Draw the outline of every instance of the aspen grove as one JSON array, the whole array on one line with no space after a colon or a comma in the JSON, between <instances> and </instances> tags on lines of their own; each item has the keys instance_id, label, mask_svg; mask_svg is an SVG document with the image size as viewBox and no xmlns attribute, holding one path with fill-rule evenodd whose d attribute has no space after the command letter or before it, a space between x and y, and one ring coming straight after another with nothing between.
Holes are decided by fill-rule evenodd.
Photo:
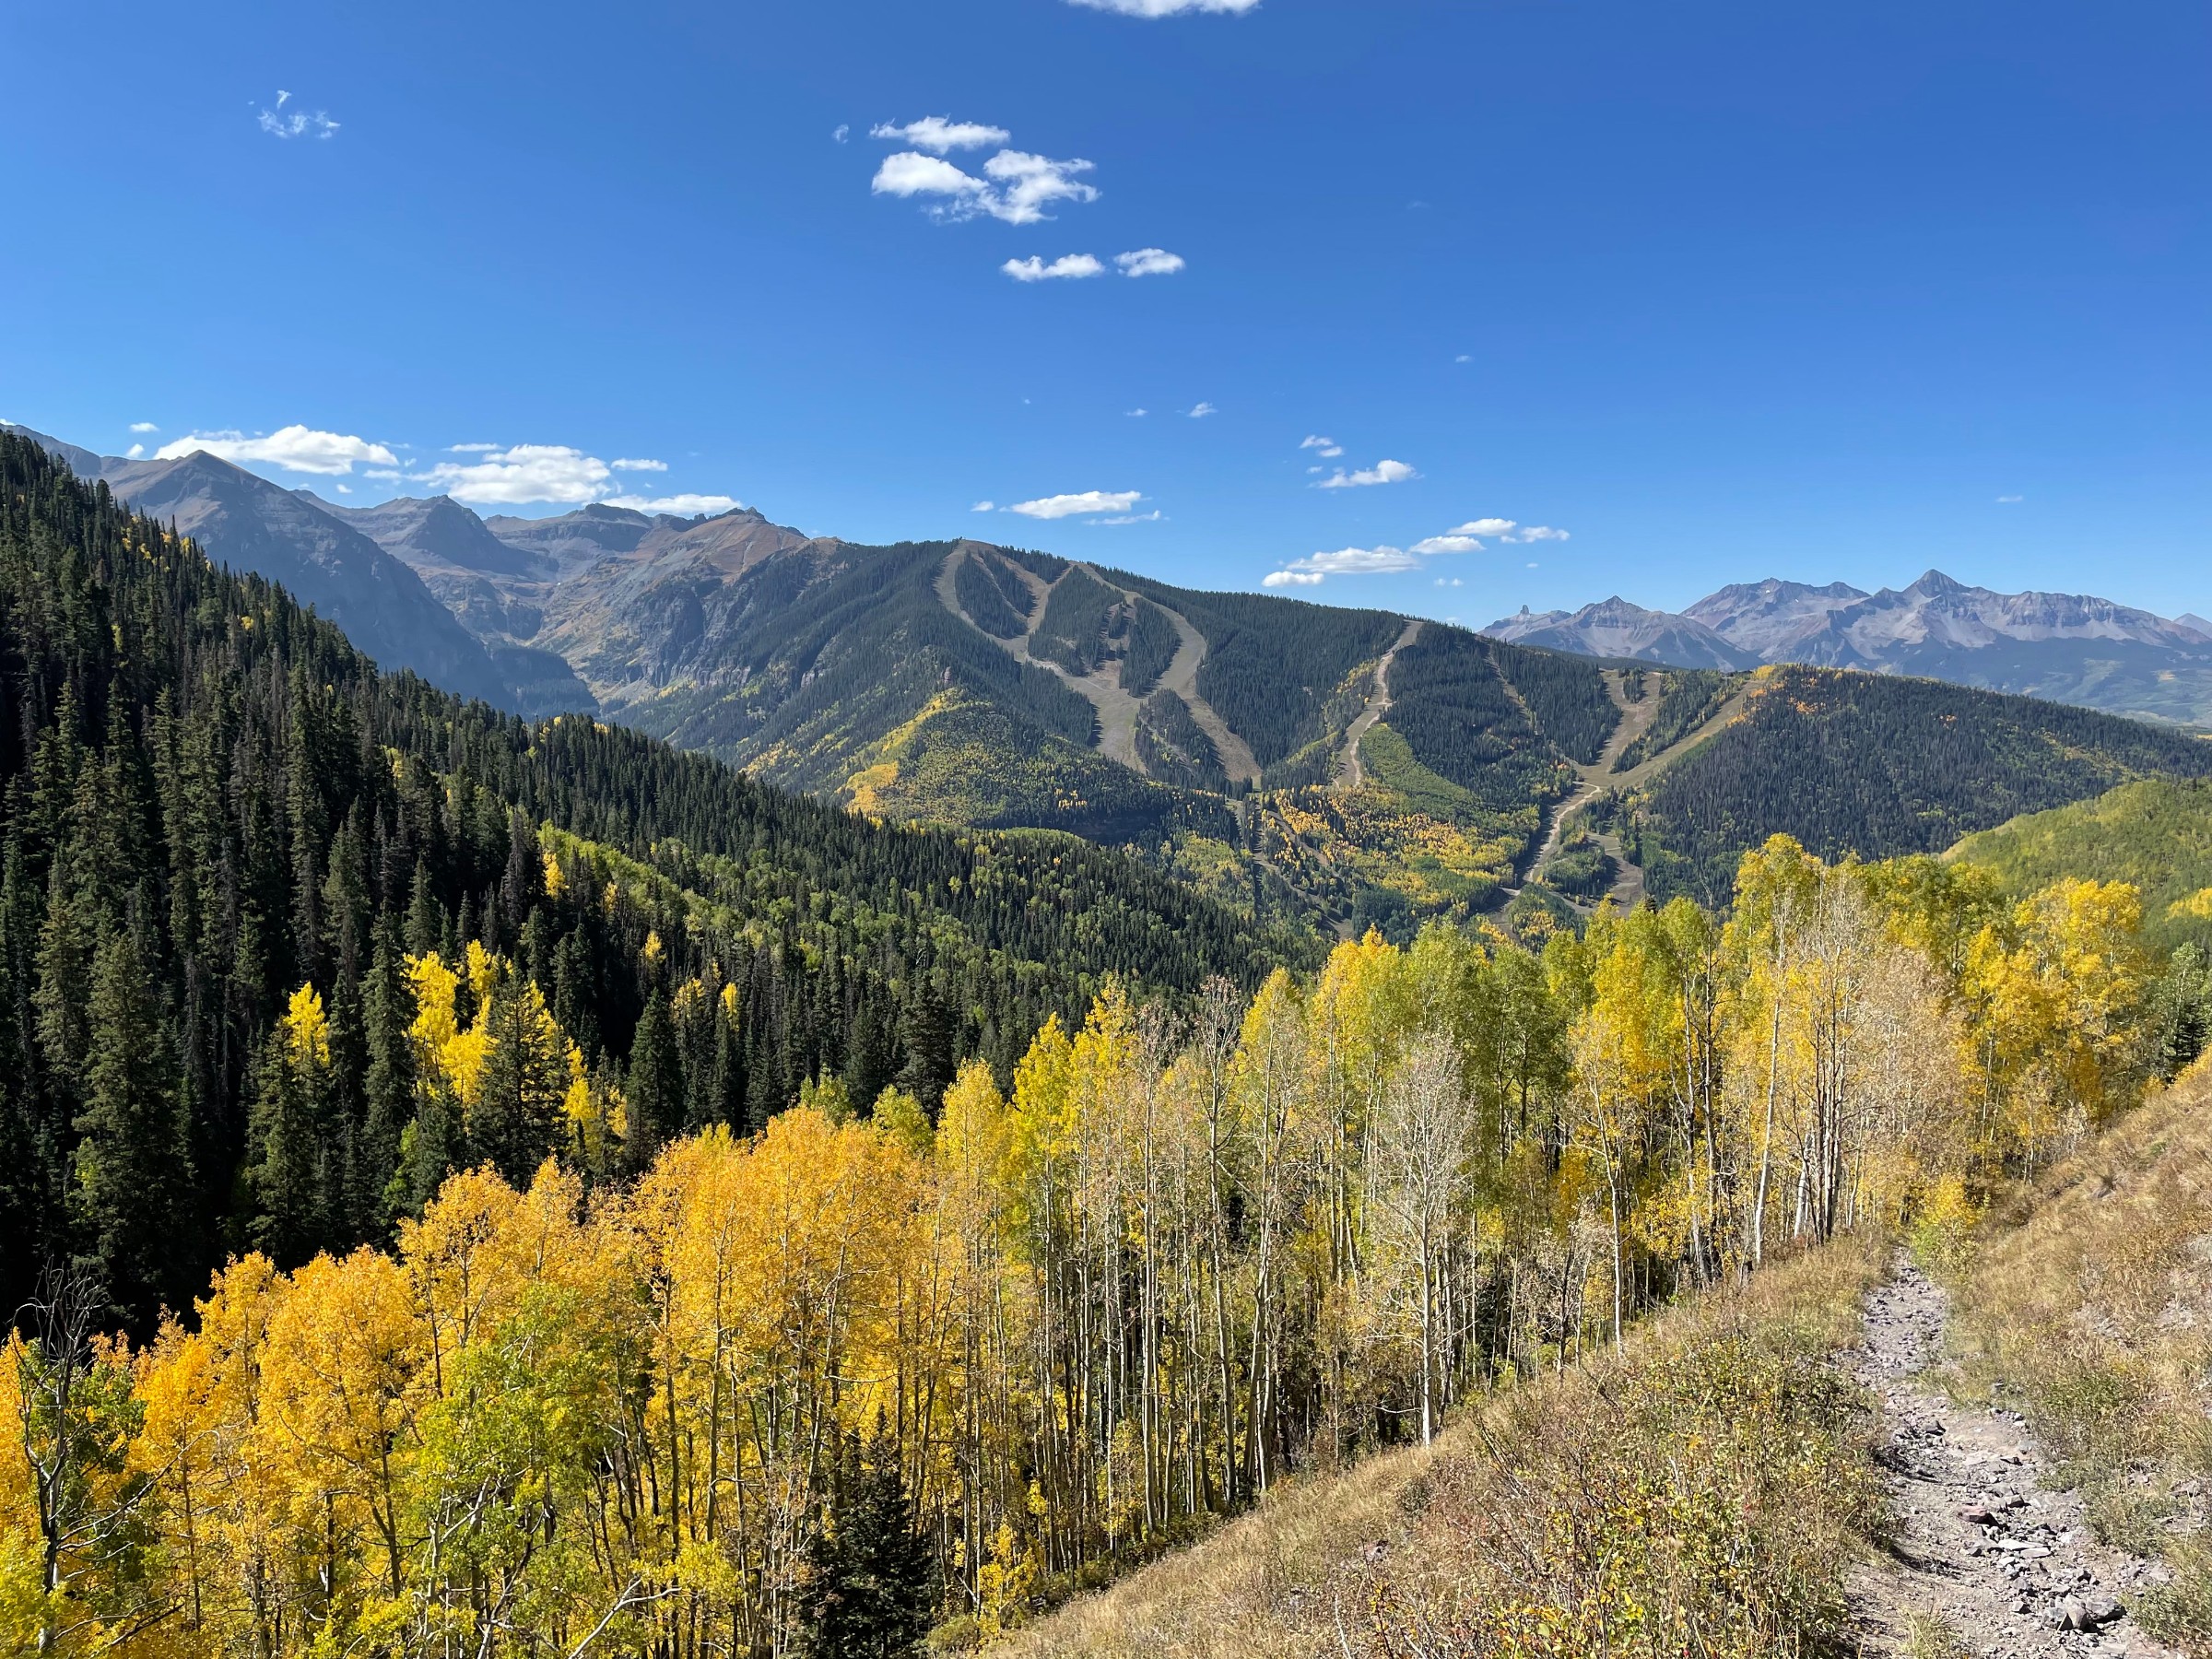
<instances>
[{"instance_id":1,"label":"aspen grove","mask_svg":"<svg viewBox=\"0 0 2212 1659\"><path fill-rule=\"evenodd\" d=\"M1635 1315L1847 1229L1959 1209L1996 1176L2043 1163L2139 1091L2150 975L2133 888L2067 881L2017 904L1975 873L1929 861L1828 866L1781 839L1747 857L1725 920L1680 900L1525 945L1438 925L1402 948L1373 935L1338 947L1316 977L1155 1004L1109 986L1077 1030L1051 1020L1006 1077L971 1060L936 1100L893 1088L857 1105L826 1081L747 1138L720 1126L627 1157L624 1083L593 1072L523 970L487 948L406 960L416 1126L446 1124L482 1161L444 1182L385 1247L315 1256L289 1272L248 1253L141 1346L98 1335L78 1294L58 1279L25 1318L0 1378L18 1432L0 1454L0 1629L12 1651L158 1654L783 1654L804 1651L808 1580L820 1535L863 1442L888 1450L935 1572L932 1613L986 1641L1044 1599L1253 1501L1288 1476L1431 1435L1463 1401L1618 1342ZM271 1040L267 1109L312 1112L334 1068L319 998L302 988ZM711 973L670 988L671 1004L736 994ZM526 1173L498 1151L559 1146Z\"/></svg>"}]
</instances>

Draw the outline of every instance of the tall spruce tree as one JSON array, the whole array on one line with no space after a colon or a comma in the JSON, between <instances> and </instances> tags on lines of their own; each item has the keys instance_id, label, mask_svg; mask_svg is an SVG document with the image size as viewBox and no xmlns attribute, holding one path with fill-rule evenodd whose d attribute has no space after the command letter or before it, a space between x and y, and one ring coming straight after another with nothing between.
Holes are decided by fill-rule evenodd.
<instances>
[{"instance_id":1,"label":"tall spruce tree","mask_svg":"<svg viewBox=\"0 0 2212 1659\"><path fill-rule=\"evenodd\" d=\"M841 1472L825 1522L810 1550L800 1609L806 1652L810 1659L904 1659L920 1652L936 1603L933 1559L925 1540L918 1534L900 1470L899 1443L880 1419L864 1449L856 1437L848 1437Z\"/></svg>"},{"instance_id":2,"label":"tall spruce tree","mask_svg":"<svg viewBox=\"0 0 2212 1659\"><path fill-rule=\"evenodd\" d=\"M73 1197L79 1238L111 1296L145 1329L159 1304L182 1306L198 1285L193 1232L194 1181L187 1132L180 1107L172 1047L155 996L151 968L133 929L119 929L97 952L88 1011L89 1048L84 1106L77 1119Z\"/></svg>"}]
</instances>

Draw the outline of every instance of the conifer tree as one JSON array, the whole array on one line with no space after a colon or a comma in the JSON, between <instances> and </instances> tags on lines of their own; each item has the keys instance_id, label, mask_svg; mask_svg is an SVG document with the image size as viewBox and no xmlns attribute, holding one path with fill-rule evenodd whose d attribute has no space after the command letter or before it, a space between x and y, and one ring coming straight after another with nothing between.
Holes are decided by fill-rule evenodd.
<instances>
[{"instance_id":1,"label":"conifer tree","mask_svg":"<svg viewBox=\"0 0 2212 1659\"><path fill-rule=\"evenodd\" d=\"M933 1620L934 1572L928 1547L916 1531L900 1469L899 1444L879 1418L876 1432L863 1450L855 1436L848 1439L843 1476L833 1496L829 1514L810 1553L802 1606L805 1649L810 1659L901 1659L918 1653Z\"/></svg>"},{"instance_id":2,"label":"conifer tree","mask_svg":"<svg viewBox=\"0 0 2212 1659\"><path fill-rule=\"evenodd\" d=\"M124 928L100 947L96 957L88 1020L90 1040L84 1108L78 1118L73 1197L80 1236L111 1296L146 1324L163 1298L179 1306L198 1279L192 1268L193 1173L170 1040L155 999L149 965L133 930Z\"/></svg>"},{"instance_id":3,"label":"conifer tree","mask_svg":"<svg viewBox=\"0 0 2212 1659\"><path fill-rule=\"evenodd\" d=\"M641 1163L681 1130L684 1109L684 1090L675 1031L665 1001L657 988L648 1000L633 1040L628 1094L630 1149L634 1159Z\"/></svg>"}]
</instances>

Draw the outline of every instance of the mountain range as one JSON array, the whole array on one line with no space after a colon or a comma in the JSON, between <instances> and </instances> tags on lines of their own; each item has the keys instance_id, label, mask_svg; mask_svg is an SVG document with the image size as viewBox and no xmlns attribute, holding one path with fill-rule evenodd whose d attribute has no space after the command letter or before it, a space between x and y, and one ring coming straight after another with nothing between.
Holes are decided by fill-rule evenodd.
<instances>
[{"instance_id":1,"label":"mountain range","mask_svg":"<svg viewBox=\"0 0 2212 1659\"><path fill-rule=\"evenodd\" d=\"M1929 852L2019 811L2060 806L2137 778L2212 774L2212 746L2127 720L1902 677L2006 680L2005 664L2045 652L2044 694L2161 686L2174 700L2212 666L2212 631L2089 600L1986 595L1930 576L1901 595L1774 582L1727 590L1679 618L1613 601L1574 616L1521 617L1483 635L1435 622L1259 594L1201 593L1055 555L966 540L866 546L781 526L749 508L695 519L593 504L548 518L484 517L443 496L357 508L277 487L207 453L135 463L40 440L78 475L194 535L218 562L275 579L343 628L378 662L528 717L587 712L881 819L1068 833L1139 852L1202 892L1254 914L1282 912L1338 931L1539 910L1559 921L1606 895L1725 892L1736 855L1780 830L1828 855ZM2088 651L2131 653L2132 676L2084 668Z\"/></svg>"},{"instance_id":2,"label":"mountain range","mask_svg":"<svg viewBox=\"0 0 2212 1659\"><path fill-rule=\"evenodd\" d=\"M1737 670L1786 663L1921 677L2194 726L2212 726L2212 624L2191 614L2171 619L2095 597L2032 592L2008 594L1963 584L1932 570L1908 587L1870 594L1841 582L1819 586L1773 579L1725 587L1677 614L1647 610L1617 596L1573 612L1520 613L1489 625L1487 635L1524 644L1684 667Z\"/></svg>"}]
</instances>

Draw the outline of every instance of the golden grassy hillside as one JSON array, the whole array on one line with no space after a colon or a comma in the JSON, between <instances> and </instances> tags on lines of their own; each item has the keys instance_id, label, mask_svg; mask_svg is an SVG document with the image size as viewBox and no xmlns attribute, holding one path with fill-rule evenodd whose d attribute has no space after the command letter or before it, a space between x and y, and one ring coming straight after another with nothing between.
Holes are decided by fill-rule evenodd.
<instances>
[{"instance_id":1,"label":"golden grassy hillside","mask_svg":"<svg viewBox=\"0 0 2212 1659\"><path fill-rule=\"evenodd\" d=\"M2212 1654L2212 1510L2205 1496L2212 1476L2212 1065L2205 1062L1994 1216L1959 1273L1953 1341L1967 1360L1969 1385L1997 1394L2024 1411L2058 1463L2059 1477L2084 1489L2092 1525L2109 1543L2165 1562L2172 1582L2140 1597L2131 1610L2151 1633L2193 1653Z\"/></svg>"},{"instance_id":2,"label":"golden grassy hillside","mask_svg":"<svg viewBox=\"0 0 2212 1659\"><path fill-rule=\"evenodd\" d=\"M1854 1335L1862 1295L1879 1275L1880 1245L1869 1238L1831 1247L1659 1319L1631 1335L1624 1353L1505 1393L1453 1427L1428 1453L1410 1449L1280 1488L1264 1507L1196 1547L1035 1624L997 1651L1010 1655L1144 1654L1149 1659L1259 1659L1328 1652L1361 1659L1477 1653L1763 1655L1814 1650L1842 1625L1844 1571L1878 1523L1882 1498L1865 1453L1863 1400L1825 1359Z\"/></svg>"}]
</instances>

